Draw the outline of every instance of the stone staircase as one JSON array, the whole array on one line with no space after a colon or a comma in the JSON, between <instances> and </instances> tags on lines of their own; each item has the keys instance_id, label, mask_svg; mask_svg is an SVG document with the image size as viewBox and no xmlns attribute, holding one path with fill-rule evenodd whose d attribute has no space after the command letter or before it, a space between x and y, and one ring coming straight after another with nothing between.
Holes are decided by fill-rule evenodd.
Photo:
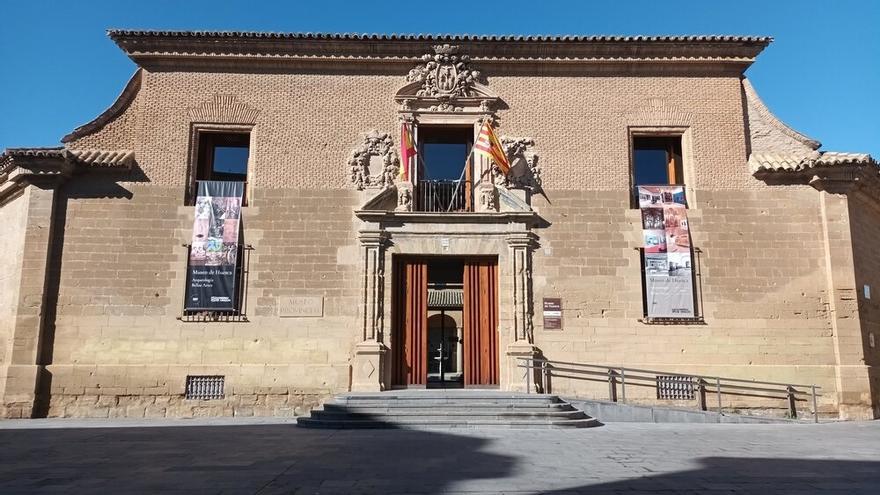
<instances>
[{"instance_id":1,"label":"stone staircase","mask_svg":"<svg viewBox=\"0 0 880 495\"><path fill-rule=\"evenodd\" d=\"M582 428L602 425L598 421L556 396L543 394L526 394L509 392L462 390L407 390L372 393L349 393L336 396L321 407L311 411L310 416L298 418L297 425L301 427L342 429L371 428L428 429L435 428Z\"/></svg>"}]
</instances>

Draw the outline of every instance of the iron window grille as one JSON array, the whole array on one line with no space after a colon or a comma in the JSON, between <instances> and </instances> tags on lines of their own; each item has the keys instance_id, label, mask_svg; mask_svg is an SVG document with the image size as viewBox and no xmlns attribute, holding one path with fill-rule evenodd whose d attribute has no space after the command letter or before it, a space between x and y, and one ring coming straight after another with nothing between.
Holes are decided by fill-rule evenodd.
<instances>
[{"instance_id":1,"label":"iron window grille","mask_svg":"<svg viewBox=\"0 0 880 495\"><path fill-rule=\"evenodd\" d=\"M656 385L657 399L666 400L695 400L695 378L692 376L678 375L656 375Z\"/></svg>"},{"instance_id":2,"label":"iron window grille","mask_svg":"<svg viewBox=\"0 0 880 495\"><path fill-rule=\"evenodd\" d=\"M191 400L210 400L223 399L225 396L224 392L225 384L225 376L219 375L189 375L186 377L185 392L185 398Z\"/></svg>"},{"instance_id":3,"label":"iron window grille","mask_svg":"<svg viewBox=\"0 0 880 495\"><path fill-rule=\"evenodd\" d=\"M183 322L248 322L247 311L247 300L249 273L250 252L254 250L253 246L240 244L238 255L239 264L237 268L235 302L234 306L239 309L225 311L185 310L186 298L186 289L184 295L182 314L177 319ZM187 275L186 286L189 286L189 264L191 245L186 243L187 253Z\"/></svg>"}]
</instances>

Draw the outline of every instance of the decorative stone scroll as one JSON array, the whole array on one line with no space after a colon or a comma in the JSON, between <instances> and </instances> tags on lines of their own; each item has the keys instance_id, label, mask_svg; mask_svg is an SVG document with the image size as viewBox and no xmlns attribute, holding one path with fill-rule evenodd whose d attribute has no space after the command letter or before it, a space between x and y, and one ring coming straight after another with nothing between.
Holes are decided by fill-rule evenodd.
<instances>
[{"instance_id":1,"label":"decorative stone scroll","mask_svg":"<svg viewBox=\"0 0 880 495\"><path fill-rule=\"evenodd\" d=\"M359 190L370 188L384 188L392 186L398 174L400 163L396 153L393 140L389 134L372 130L366 134L363 143L352 151L348 162L351 169L351 180Z\"/></svg>"}]
</instances>

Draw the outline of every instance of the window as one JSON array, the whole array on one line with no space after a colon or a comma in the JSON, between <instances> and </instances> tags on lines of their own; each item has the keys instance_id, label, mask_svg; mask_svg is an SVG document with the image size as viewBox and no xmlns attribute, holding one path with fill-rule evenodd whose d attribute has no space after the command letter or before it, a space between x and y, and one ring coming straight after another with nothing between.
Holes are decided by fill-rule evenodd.
<instances>
[{"instance_id":1,"label":"window","mask_svg":"<svg viewBox=\"0 0 880 495\"><path fill-rule=\"evenodd\" d=\"M682 153L681 136L635 136L633 140L633 185L652 185L683 184Z\"/></svg>"},{"instance_id":2,"label":"window","mask_svg":"<svg viewBox=\"0 0 880 495\"><path fill-rule=\"evenodd\" d=\"M197 133L198 151L195 168L195 180L236 181L246 182L248 173L250 134L246 132L222 132L202 131ZM196 188L194 181L190 197L194 202ZM242 204L247 205L246 193Z\"/></svg>"},{"instance_id":3,"label":"window","mask_svg":"<svg viewBox=\"0 0 880 495\"><path fill-rule=\"evenodd\" d=\"M419 125L418 130L419 150L418 181L416 188L416 208L420 211L442 212L449 211L468 211L470 207L470 177L466 167L471 149L474 131L472 126L431 126Z\"/></svg>"}]
</instances>

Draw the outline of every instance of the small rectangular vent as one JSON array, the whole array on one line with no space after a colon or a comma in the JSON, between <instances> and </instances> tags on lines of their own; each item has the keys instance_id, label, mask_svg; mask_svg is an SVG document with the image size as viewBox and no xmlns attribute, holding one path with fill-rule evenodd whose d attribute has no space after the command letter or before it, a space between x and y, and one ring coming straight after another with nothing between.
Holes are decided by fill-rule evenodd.
<instances>
[{"instance_id":1,"label":"small rectangular vent","mask_svg":"<svg viewBox=\"0 0 880 495\"><path fill-rule=\"evenodd\" d=\"M219 375L188 375L186 378L186 388L185 399L201 400L224 399L224 394L225 376Z\"/></svg>"},{"instance_id":2,"label":"small rectangular vent","mask_svg":"<svg viewBox=\"0 0 880 495\"><path fill-rule=\"evenodd\" d=\"M656 375L656 381L657 399L674 400L691 400L695 399L695 394L694 377L678 375Z\"/></svg>"}]
</instances>

